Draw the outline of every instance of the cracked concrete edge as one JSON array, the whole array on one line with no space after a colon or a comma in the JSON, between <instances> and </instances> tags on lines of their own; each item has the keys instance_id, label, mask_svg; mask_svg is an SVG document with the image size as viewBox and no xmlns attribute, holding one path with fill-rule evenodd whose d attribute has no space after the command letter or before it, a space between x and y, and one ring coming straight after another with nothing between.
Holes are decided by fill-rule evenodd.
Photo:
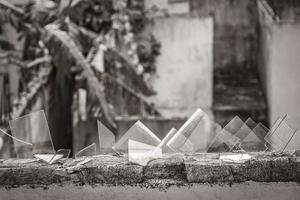
<instances>
[{"instance_id":1,"label":"cracked concrete edge","mask_svg":"<svg viewBox=\"0 0 300 200\"><path fill-rule=\"evenodd\" d=\"M264 182L300 182L300 159L292 155L274 155L270 153L255 154L252 159L242 163L227 163L219 160L219 154L176 155L167 155L162 158L150 161L147 166L142 166L128 162L126 156L122 157L107 155L91 157L89 162L79 166L77 164L83 160L69 159L61 163L49 165L35 159L12 159L0 160L0 187L18 187L24 185L46 186L53 184L63 185L71 183L77 185L138 185L142 187L154 187L163 188L169 185L187 185L192 183L225 184L239 183L247 181Z\"/></svg>"},{"instance_id":2,"label":"cracked concrete edge","mask_svg":"<svg viewBox=\"0 0 300 200\"><path fill-rule=\"evenodd\" d=\"M185 166L187 177L188 182L193 183L236 183L249 181L262 182L300 182L300 160L292 155L285 155L277 156L267 153L265 154L260 154L256 155L251 159L243 163L227 163L220 160L214 159L204 161L200 159L193 161L186 161Z\"/></svg>"}]
</instances>

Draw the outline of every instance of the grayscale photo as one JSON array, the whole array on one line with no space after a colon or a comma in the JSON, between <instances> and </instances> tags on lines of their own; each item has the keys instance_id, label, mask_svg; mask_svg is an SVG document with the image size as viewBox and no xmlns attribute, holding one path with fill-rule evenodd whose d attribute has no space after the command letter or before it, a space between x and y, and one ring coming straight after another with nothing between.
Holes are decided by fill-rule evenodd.
<instances>
[{"instance_id":1,"label":"grayscale photo","mask_svg":"<svg viewBox=\"0 0 300 200\"><path fill-rule=\"evenodd\" d=\"M241 200L299 200L300 193L300 0L0 0L0 200L150 200L154 199L169 200Z\"/></svg>"}]
</instances>

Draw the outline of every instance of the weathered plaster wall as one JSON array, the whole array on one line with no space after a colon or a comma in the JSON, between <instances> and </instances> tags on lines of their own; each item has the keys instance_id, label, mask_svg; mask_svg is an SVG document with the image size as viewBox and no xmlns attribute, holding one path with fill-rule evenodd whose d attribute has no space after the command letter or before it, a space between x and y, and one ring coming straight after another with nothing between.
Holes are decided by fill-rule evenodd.
<instances>
[{"instance_id":1,"label":"weathered plaster wall","mask_svg":"<svg viewBox=\"0 0 300 200\"><path fill-rule=\"evenodd\" d=\"M214 20L213 55L214 66L213 79L213 111L216 121L223 125L229 122L235 115L240 115L245 121L249 116L256 121L261 122L267 125L267 108L257 71L258 41L258 16L256 0L190 0L191 14L199 17L212 16Z\"/></svg>"},{"instance_id":2,"label":"weathered plaster wall","mask_svg":"<svg viewBox=\"0 0 300 200\"><path fill-rule=\"evenodd\" d=\"M230 75L228 80L219 80L223 82L229 81L236 82L240 81L244 89L250 80L243 78L239 79L239 74L241 70L246 74L250 74L254 78L257 74L257 43L258 36L257 31L258 19L256 1L250 0L209 0L169 1L166 0L162 1L146 1L147 6L156 5L158 8L165 9L170 12L170 5L185 3L189 3L189 12L176 16L172 15L165 19L155 19L156 34L162 43L162 54L158 61L158 80L154 82L155 87L158 91L158 95L153 101L158 103L160 109L165 109L165 115L171 116L167 109L178 110L172 115L184 116L184 111L188 107L195 107L200 106L205 109L211 110L212 102L213 97L216 107L225 106L230 107L233 103L227 101L235 101L230 98L240 95L245 102L241 101L241 105L247 105L243 107L250 107L254 104L260 104L253 109L258 113L265 108L264 99L260 98L256 100L251 99L252 92L246 93L246 95L241 94L242 90L240 91L233 88L227 88L228 93L222 91L225 100L214 94L215 89L210 89L210 85L214 79L214 85L218 85L219 74L225 72ZM214 69L213 78L206 72L196 76L194 67L189 70L181 66L204 66L209 69L210 62ZM206 59L192 61L189 55L183 52L191 52L185 48L189 42L195 43L194 46L198 46L201 51L194 49L192 53ZM203 26L201 33L196 23L208 17L213 21L211 31ZM186 23L186 27L180 26L180 19L184 16L193 16L193 22ZM253 96L261 96L259 93L259 83L255 87L257 91ZM176 68L178 64L184 69L184 73ZM235 110L243 109L238 102ZM194 90L188 88L197 88L196 92L190 97ZM267 117L260 114L263 117L256 117L263 120ZM179 38L173 36L180 33ZM197 77L198 81L194 81L194 77ZM184 100L178 96L185 96ZM207 48L211 48L211 50L204 50ZM179 60L186 60L184 63ZM170 30L172 24L174 28ZM172 69L176 72L171 71L168 69ZM192 87L188 84L194 84ZM219 69L224 71L219 72ZM246 104L250 102L251 105Z\"/></svg>"},{"instance_id":3,"label":"weathered plaster wall","mask_svg":"<svg viewBox=\"0 0 300 200\"><path fill-rule=\"evenodd\" d=\"M278 19L276 20L266 11L265 7L260 7L259 11L260 33L260 51L259 64L260 74L269 105L270 122L274 122L278 117L286 114L290 115L289 120L296 126L293 128L299 128L298 124L300 123L300 110L299 106L300 98L300 93L299 89L300 81L299 77L300 73L300 45L299 41L300 29L300 21L299 14L300 6L299 2L290 0L285 2L272 0L268 0L270 8L277 15Z\"/></svg>"},{"instance_id":4,"label":"weathered plaster wall","mask_svg":"<svg viewBox=\"0 0 300 200\"><path fill-rule=\"evenodd\" d=\"M166 117L184 117L189 116L193 111L199 107L210 111L212 104L212 83L213 61L213 56L212 52L213 46L213 21L211 17L204 18L184 16L170 16L172 17L155 18L155 22L151 30L153 33L162 44L161 54L158 58L157 63L157 76L153 83L157 95L153 96L151 99L162 113Z\"/></svg>"},{"instance_id":5,"label":"weathered plaster wall","mask_svg":"<svg viewBox=\"0 0 300 200\"><path fill-rule=\"evenodd\" d=\"M196 15L201 17L210 16L214 17L214 44L213 48L214 60L214 68L235 67L255 67L256 61L255 62L257 43L256 44L257 36L256 32L257 20L256 0L192 0L190 2L190 7L192 15Z\"/></svg>"},{"instance_id":6,"label":"weathered plaster wall","mask_svg":"<svg viewBox=\"0 0 300 200\"><path fill-rule=\"evenodd\" d=\"M189 11L185 13L200 17L213 17L214 22L213 49L213 60L215 68L230 67L248 67L256 64L256 54L255 50L257 47L257 38L256 30L258 21L257 20L256 0L178 0L145 0L147 8L155 6L160 9L164 9L168 13L172 13L172 9L171 5L175 4L189 4Z\"/></svg>"},{"instance_id":7,"label":"weathered plaster wall","mask_svg":"<svg viewBox=\"0 0 300 200\"><path fill-rule=\"evenodd\" d=\"M272 123L276 120L278 116L282 116L288 113L294 120L294 124L300 124L300 109L299 105L300 99L300 92L299 88L300 82L299 75L300 77L300 45L299 41L300 29L300 23L299 23L287 24L262 24L262 51L263 55L262 66L262 78L266 91L269 106L270 120Z\"/></svg>"}]
</instances>

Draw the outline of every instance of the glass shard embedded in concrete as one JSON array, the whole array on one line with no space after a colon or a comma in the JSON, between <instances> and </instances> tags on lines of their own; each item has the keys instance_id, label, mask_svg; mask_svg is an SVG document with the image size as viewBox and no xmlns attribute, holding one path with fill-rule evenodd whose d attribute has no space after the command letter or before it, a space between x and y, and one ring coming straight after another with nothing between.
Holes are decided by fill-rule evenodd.
<instances>
[{"instance_id":1,"label":"glass shard embedded in concrete","mask_svg":"<svg viewBox=\"0 0 300 200\"><path fill-rule=\"evenodd\" d=\"M58 161L59 160L65 159L70 157L69 156L71 151L72 150L66 149L62 149L58 150L55 154L34 154L34 157L39 159L50 164L52 164Z\"/></svg>"},{"instance_id":2,"label":"glass shard embedded in concrete","mask_svg":"<svg viewBox=\"0 0 300 200\"><path fill-rule=\"evenodd\" d=\"M96 144L94 143L84 148L77 153L75 154L75 158L83 157L94 156L96 155Z\"/></svg>"},{"instance_id":3,"label":"glass shard embedded in concrete","mask_svg":"<svg viewBox=\"0 0 300 200\"><path fill-rule=\"evenodd\" d=\"M199 136L193 134L193 133L197 134L200 124L200 122L205 115L205 114L201 109L197 109L192 115L179 129L171 139L167 142L167 146L171 148L173 151L178 152L183 152L190 151L194 152L196 150L196 146L188 139L192 136L197 137Z\"/></svg>"},{"instance_id":4,"label":"glass shard embedded in concrete","mask_svg":"<svg viewBox=\"0 0 300 200\"><path fill-rule=\"evenodd\" d=\"M12 133L12 136L28 143L30 143L33 145L25 145L25 144L14 139L14 146L17 156L21 158L31 157L35 154L55 154L55 152L50 132L45 114L43 110L41 110L23 116L9 121L10 128Z\"/></svg>"},{"instance_id":5,"label":"glass shard embedded in concrete","mask_svg":"<svg viewBox=\"0 0 300 200\"><path fill-rule=\"evenodd\" d=\"M297 130L290 140L289 142L284 149L284 151L292 152L295 151L300 150L300 131L298 130Z\"/></svg>"},{"instance_id":6,"label":"glass shard embedded in concrete","mask_svg":"<svg viewBox=\"0 0 300 200\"><path fill-rule=\"evenodd\" d=\"M262 124L260 123L258 123L256 127L253 128L245 138L243 138L239 145L241 149L242 149L247 152L256 152L263 151L267 150L267 147L264 138L267 134L269 131L269 129Z\"/></svg>"},{"instance_id":7,"label":"glass shard embedded in concrete","mask_svg":"<svg viewBox=\"0 0 300 200\"><path fill-rule=\"evenodd\" d=\"M211 141L216 134L216 130L219 125L210 119L210 117L205 113L202 119L194 130L190 136L187 141L188 144L189 140L193 145L193 151L189 153L193 153L200 152L202 153L207 152L208 148L209 145Z\"/></svg>"},{"instance_id":8,"label":"glass shard embedded in concrete","mask_svg":"<svg viewBox=\"0 0 300 200\"><path fill-rule=\"evenodd\" d=\"M128 161L131 162L139 164L143 166L144 166L152 159L158 158L162 157L162 153L161 149L156 150L155 151L156 147L151 145L145 144L144 143L129 139L128 142Z\"/></svg>"},{"instance_id":9,"label":"glass shard embedded in concrete","mask_svg":"<svg viewBox=\"0 0 300 200\"><path fill-rule=\"evenodd\" d=\"M113 147L113 150L120 153L127 153L128 147L128 141L129 139L144 143L149 145L156 146L160 144L161 142L161 140L150 130L142 123L142 122L138 121L119 139Z\"/></svg>"},{"instance_id":10,"label":"glass shard embedded in concrete","mask_svg":"<svg viewBox=\"0 0 300 200\"><path fill-rule=\"evenodd\" d=\"M287 115L282 118L279 118L275 123L268 134L266 135L265 139L268 143L270 146L270 150L279 151L284 151L285 149L291 141L297 131L297 129L291 127L289 123L288 125L288 117Z\"/></svg>"},{"instance_id":11,"label":"glass shard embedded in concrete","mask_svg":"<svg viewBox=\"0 0 300 200\"><path fill-rule=\"evenodd\" d=\"M0 128L0 137L1 139L5 137L6 136L10 138L15 142L17 143L21 143L26 146L28 146L28 148L31 148L32 144L32 143L24 141L15 137L8 133L7 134L7 130L4 130ZM0 145L0 151L3 144L2 142Z\"/></svg>"},{"instance_id":12,"label":"glass shard embedded in concrete","mask_svg":"<svg viewBox=\"0 0 300 200\"><path fill-rule=\"evenodd\" d=\"M233 150L234 148L239 149L239 144L249 135L252 130L253 129L254 129L257 124L250 118L248 118L238 131L229 139L227 143L231 144L232 146L233 147L229 150Z\"/></svg>"},{"instance_id":13,"label":"glass shard embedded in concrete","mask_svg":"<svg viewBox=\"0 0 300 200\"><path fill-rule=\"evenodd\" d=\"M115 136L104 124L99 121L97 121L98 130L99 142L99 153L102 154L112 153L113 152L112 148L115 144Z\"/></svg>"},{"instance_id":14,"label":"glass shard embedded in concrete","mask_svg":"<svg viewBox=\"0 0 300 200\"><path fill-rule=\"evenodd\" d=\"M177 131L175 128L172 128L166 135L163 139L155 149L154 152L157 152L162 151L162 153L174 153L174 151L166 145L169 140L174 136Z\"/></svg>"},{"instance_id":15,"label":"glass shard embedded in concrete","mask_svg":"<svg viewBox=\"0 0 300 200\"><path fill-rule=\"evenodd\" d=\"M257 122L256 124L251 118L248 118L242 126L235 134L235 136L239 138L241 140L243 140L251 131L252 130L257 126Z\"/></svg>"},{"instance_id":16,"label":"glass shard embedded in concrete","mask_svg":"<svg viewBox=\"0 0 300 200\"><path fill-rule=\"evenodd\" d=\"M233 148L235 144L236 144L241 141L240 140L238 137L234 136L239 129L243 126L244 122L237 116L235 116L224 128L219 131L213 139L208 147L208 151L211 152L224 152L228 151Z\"/></svg>"},{"instance_id":17,"label":"glass shard embedded in concrete","mask_svg":"<svg viewBox=\"0 0 300 200\"><path fill-rule=\"evenodd\" d=\"M271 139L272 135L281 123L283 120L283 118L282 117L278 117L274 123L272 125L269 131L265 137L266 145L268 145L268 146L271 150L270 142L271 144Z\"/></svg>"}]
</instances>

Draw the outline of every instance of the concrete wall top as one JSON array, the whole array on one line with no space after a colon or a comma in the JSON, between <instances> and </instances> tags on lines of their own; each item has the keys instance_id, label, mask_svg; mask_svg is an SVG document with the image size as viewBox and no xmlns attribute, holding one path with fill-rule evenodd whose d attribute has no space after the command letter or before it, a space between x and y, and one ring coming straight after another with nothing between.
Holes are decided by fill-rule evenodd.
<instances>
[{"instance_id":1,"label":"concrete wall top","mask_svg":"<svg viewBox=\"0 0 300 200\"><path fill-rule=\"evenodd\" d=\"M67 184L78 185L90 185L99 186L103 185L108 186L125 185L145 187L164 187L174 185L178 186L187 185L193 183L205 183L216 184L223 183L228 184L239 183L248 181L261 182L300 182L300 159L294 155L276 155L272 153L258 153L252 155L251 159L243 163L230 163L224 162L219 159L220 154L216 154L176 155L167 155L160 159L151 160L145 167L132 163L128 163L127 156L118 157L110 155L104 155L92 157L90 161L83 165L78 166L79 159L69 159L61 163L50 165L34 159L12 159L0 160L0 187L14 188L26 185L33 187L41 187L49 185L63 185Z\"/></svg>"}]
</instances>

